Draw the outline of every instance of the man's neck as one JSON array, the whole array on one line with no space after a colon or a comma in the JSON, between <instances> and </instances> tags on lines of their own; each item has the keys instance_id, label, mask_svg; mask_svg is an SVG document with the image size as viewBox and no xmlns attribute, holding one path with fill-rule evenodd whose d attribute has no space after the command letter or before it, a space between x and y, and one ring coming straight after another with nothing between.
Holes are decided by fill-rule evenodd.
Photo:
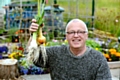
<instances>
[{"instance_id":1,"label":"man's neck","mask_svg":"<svg viewBox=\"0 0 120 80\"><path fill-rule=\"evenodd\" d=\"M70 51L76 56L80 56L84 54L86 50L86 46L82 48L70 48Z\"/></svg>"}]
</instances>

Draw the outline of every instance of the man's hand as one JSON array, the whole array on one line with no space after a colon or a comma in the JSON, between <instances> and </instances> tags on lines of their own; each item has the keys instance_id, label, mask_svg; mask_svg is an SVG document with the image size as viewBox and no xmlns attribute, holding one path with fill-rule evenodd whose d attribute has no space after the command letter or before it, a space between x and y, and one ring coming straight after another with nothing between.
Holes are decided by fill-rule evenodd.
<instances>
[{"instance_id":1,"label":"man's hand","mask_svg":"<svg viewBox=\"0 0 120 80\"><path fill-rule=\"evenodd\" d=\"M32 19L32 22L29 28L30 33L31 32L33 32L37 31L37 30L39 26L38 24L37 24L35 19Z\"/></svg>"}]
</instances>

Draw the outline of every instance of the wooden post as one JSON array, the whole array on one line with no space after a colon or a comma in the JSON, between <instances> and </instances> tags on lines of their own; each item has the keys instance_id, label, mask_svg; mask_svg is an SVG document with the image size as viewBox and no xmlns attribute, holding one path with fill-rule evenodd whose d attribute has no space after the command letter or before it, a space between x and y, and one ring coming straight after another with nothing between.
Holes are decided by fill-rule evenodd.
<instances>
[{"instance_id":1,"label":"wooden post","mask_svg":"<svg viewBox=\"0 0 120 80\"><path fill-rule=\"evenodd\" d=\"M1 59L0 62L0 80L18 80L18 79L20 75L19 73L18 66L17 62L19 62L15 59ZM20 78L19 80L21 80Z\"/></svg>"}]
</instances>

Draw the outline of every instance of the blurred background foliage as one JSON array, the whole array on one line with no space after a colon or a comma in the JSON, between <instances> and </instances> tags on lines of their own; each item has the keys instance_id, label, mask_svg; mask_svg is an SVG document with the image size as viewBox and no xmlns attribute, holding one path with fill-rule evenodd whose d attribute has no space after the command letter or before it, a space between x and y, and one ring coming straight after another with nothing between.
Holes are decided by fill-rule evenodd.
<instances>
[{"instance_id":1,"label":"blurred background foliage","mask_svg":"<svg viewBox=\"0 0 120 80\"><path fill-rule=\"evenodd\" d=\"M58 5L64 8L66 10L63 13L63 20L65 24L64 26L64 28L66 24L70 19L75 18L79 18L85 21L88 26L88 28L94 27L93 28L104 31L104 33L102 35L106 34L106 32L110 32L111 34L111 36L119 37L120 35L120 0L95 0L95 5L94 22L92 27L92 19L91 20L92 12L92 1L94 0L56 0ZM55 0L46 0L48 1L46 5L47 6L53 6ZM52 35L54 33L46 31L48 40L53 38ZM10 32L9 30L8 33L8 34L12 35L13 34L16 32L16 29L11 28ZM58 31L59 36L63 37L66 36L61 34L64 34L64 32ZM36 2L38 0L20 0L24 2L27 1L32 1ZM5 31L1 29L0 32L1 33L2 33ZM18 1L14 0L10 0L13 2ZM49 30L48 28L47 30Z\"/></svg>"},{"instance_id":2,"label":"blurred background foliage","mask_svg":"<svg viewBox=\"0 0 120 80\"><path fill-rule=\"evenodd\" d=\"M112 33L113 35L117 37L120 36L120 0L95 0L95 17L94 28L108 32ZM72 18L78 18L82 19L87 22L89 22L90 26L91 24L91 19L87 18L87 21L85 17L86 16L82 16L83 14L89 16L87 15L91 16L92 14L91 15L92 7L92 0L57 0L58 4L64 8L65 8L64 17L65 22L67 22ZM52 5L54 0L48 0L48 4L46 5Z\"/></svg>"}]
</instances>

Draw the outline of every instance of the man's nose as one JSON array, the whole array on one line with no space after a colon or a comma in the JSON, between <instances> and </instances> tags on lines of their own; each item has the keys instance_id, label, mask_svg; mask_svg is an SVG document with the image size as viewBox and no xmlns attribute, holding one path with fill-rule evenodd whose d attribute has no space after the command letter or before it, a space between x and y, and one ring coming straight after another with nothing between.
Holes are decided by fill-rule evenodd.
<instances>
[{"instance_id":1,"label":"man's nose","mask_svg":"<svg viewBox=\"0 0 120 80\"><path fill-rule=\"evenodd\" d=\"M75 31L74 36L79 36L77 32L76 33Z\"/></svg>"}]
</instances>

